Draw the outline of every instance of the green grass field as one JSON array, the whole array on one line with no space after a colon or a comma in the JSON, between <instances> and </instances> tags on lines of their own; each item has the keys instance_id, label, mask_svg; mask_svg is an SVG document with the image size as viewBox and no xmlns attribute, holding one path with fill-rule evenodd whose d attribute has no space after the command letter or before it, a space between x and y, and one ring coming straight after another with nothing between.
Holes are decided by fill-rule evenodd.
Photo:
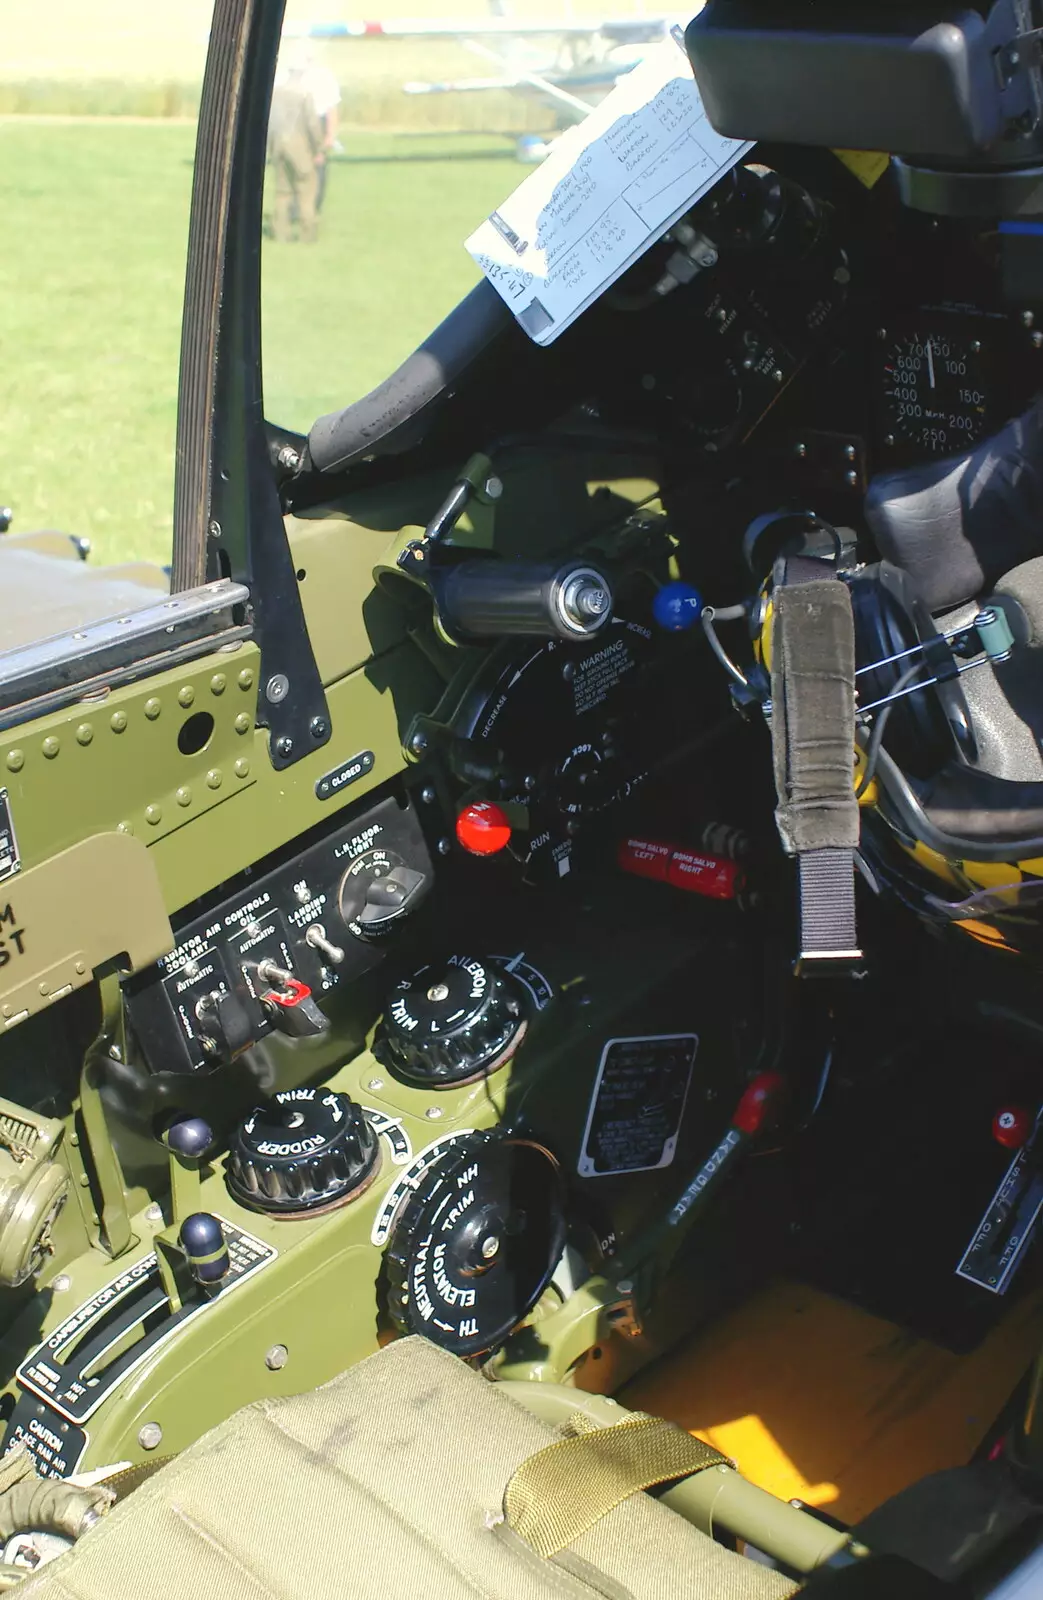
<instances>
[{"instance_id":1,"label":"green grass field","mask_svg":"<svg viewBox=\"0 0 1043 1600\"><path fill-rule=\"evenodd\" d=\"M6 233L0 260L0 343L4 364L0 404L0 500L16 510L16 532L48 525L91 537L97 561L169 560L179 337L195 129L185 124L62 122L0 120L0 206ZM318 245L265 243L263 253L266 411L271 418L303 429L314 416L359 396L388 374L468 288L476 276L462 240L522 177L509 139L476 136L350 134L345 155L333 168Z\"/></svg>"}]
</instances>

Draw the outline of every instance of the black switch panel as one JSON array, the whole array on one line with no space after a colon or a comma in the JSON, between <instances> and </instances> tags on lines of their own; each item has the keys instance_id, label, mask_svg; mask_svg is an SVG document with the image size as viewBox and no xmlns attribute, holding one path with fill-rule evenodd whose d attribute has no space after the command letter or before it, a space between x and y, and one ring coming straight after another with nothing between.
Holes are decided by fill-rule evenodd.
<instances>
[{"instance_id":1,"label":"black switch panel","mask_svg":"<svg viewBox=\"0 0 1043 1600\"><path fill-rule=\"evenodd\" d=\"M192 1073L209 1071L272 1031L273 1024L262 996L272 985L267 972L288 973L309 987L321 1008L324 995L380 962L388 936L422 900L434 877L430 857L414 810L390 798L361 813L343 827L266 874L252 876L248 885L178 930L176 948L147 973L134 978L126 987L127 1011L147 1062L153 1071Z\"/></svg>"}]
</instances>

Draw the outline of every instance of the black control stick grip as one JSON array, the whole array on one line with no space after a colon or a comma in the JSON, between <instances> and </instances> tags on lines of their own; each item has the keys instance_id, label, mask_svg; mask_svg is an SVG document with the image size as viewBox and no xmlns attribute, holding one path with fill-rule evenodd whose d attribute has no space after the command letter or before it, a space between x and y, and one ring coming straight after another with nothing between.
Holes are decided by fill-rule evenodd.
<instances>
[{"instance_id":1,"label":"black control stick grip","mask_svg":"<svg viewBox=\"0 0 1043 1600\"><path fill-rule=\"evenodd\" d=\"M1029 409L975 449L963 455L877 476L870 485L865 502L865 516L883 557L908 571L932 613L957 605L988 591L1010 569L1043 553L1043 395Z\"/></svg>"},{"instance_id":2,"label":"black control stick grip","mask_svg":"<svg viewBox=\"0 0 1043 1600\"><path fill-rule=\"evenodd\" d=\"M593 637L612 620L613 598L611 586L604 574L583 560L560 563L527 563L487 558L467 561L431 575L440 620L450 634L477 640L522 635L578 641Z\"/></svg>"}]
</instances>

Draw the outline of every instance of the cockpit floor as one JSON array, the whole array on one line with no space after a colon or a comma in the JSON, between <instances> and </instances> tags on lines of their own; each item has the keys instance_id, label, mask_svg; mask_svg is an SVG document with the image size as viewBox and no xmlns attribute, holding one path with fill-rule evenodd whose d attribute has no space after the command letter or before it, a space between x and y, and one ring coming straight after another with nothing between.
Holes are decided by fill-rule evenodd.
<instances>
[{"instance_id":1,"label":"cockpit floor","mask_svg":"<svg viewBox=\"0 0 1043 1600\"><path fill-rule=\"evenodd\" d=\"M1020 1382L1043 1341L1043 1292L1019 1299L970 1354L960 1355L844 1301L796 1283L784 1282L768 1287L630 1382L618 1397L625 1406L672 1419L733 1458L744 1476L782 1499L800 1499L851 1525L923 1475L970 1461Z\"/></svg>"}]
</instances>

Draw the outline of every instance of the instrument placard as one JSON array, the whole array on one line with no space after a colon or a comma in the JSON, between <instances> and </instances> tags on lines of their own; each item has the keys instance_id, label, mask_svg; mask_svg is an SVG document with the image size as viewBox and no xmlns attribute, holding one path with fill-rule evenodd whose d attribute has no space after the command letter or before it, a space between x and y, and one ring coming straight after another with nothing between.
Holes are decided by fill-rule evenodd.
<instances>
[{"instance_id":1,"label":"instrument placard","mask_svg":"<svg viewBox=\"0 0 1043 1600\"><path fill-rule=\"evenodd\" d=\"M188 1321L204 1313L215 1301L209 1297L184 1305L178 1312L163 1317L163 1306L169 1307L154 1252L131 1265L68 1316L40 1347L35 1348L17 1368L16 1377L23 1390L47 1403L62 1418L77 1425L87 1420L132 1371ZM215 1296L224 1296L277 1257L277 1250L222 1219L231 1267Z\"/></svg>"},{"instance_id":2,"label":"instrument placard","mask_svg":"<svg viewBox=\"0 0 1043 1600\"><path fill-rule=\"evenodd\" d=\"M696 1034L668 1035L611 1039L605 1044L595 1082L577 1169L580 1177L596 1177L659 1169L673 1162L699 1040Z\"/></svg>"},{"instance_id":3,"label":"instrument placard","mask_svg":"<svg viewBox=\"0 0 1043 1600\"><path fill-rule=\"evenodd\" d=\"M8 1422L3 1451L5 1456L20 1445L25 1446L39 1475L45 1478L61 1480L72 1476L77 1470L89 1444L89 1436L84 1429L68 1421L32 1394L22 1394Z\"/></svg>"},{"instance_id":4,"label":"instrument placard","mask_svg":"<svg viewBox=\"0 0 1043 1600\"><path fill-rule=\"evenodd\" d=\"M20 870L20 857L14 827L8 789L0 787L0 882L15 875Z\"/></svg>"},{"instance_id":5,"label":"instrument placard","mask_svg":"<svg viewBox=\"0 0 1043 1600\"><path fill-rule=\"evenodd\" d=\"M1043 1174L1033 1149L1036 1135L1016 1154L987 1208L956 1271L957 1275L996 1295L1005 1293L1035 1229L1043 1204Z\"/></svg>"}]
</instances>

